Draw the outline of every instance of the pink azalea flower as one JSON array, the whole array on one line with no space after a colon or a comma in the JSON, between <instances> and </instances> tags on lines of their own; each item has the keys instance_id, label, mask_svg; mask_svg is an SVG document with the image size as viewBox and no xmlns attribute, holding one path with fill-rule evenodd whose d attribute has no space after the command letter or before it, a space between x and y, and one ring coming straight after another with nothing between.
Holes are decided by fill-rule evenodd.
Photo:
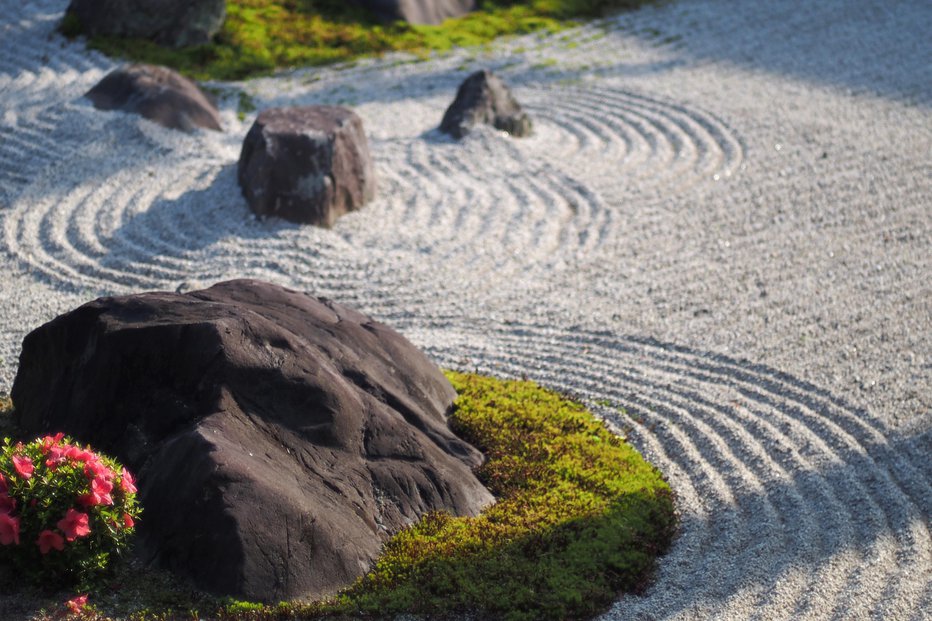
<instances>
[{"instance_id":1,"label":"pink azalea flower","mask_svg":"<svg viewBox=\"0 0 932 621\"><path fill-rule=\"evenodd\" d=\"M87 594L75 597L65 602L65 606L69 609L71 613L76 614L80 614L87 605Z\"/></svg>"},{"instance_id":2,"label":"pink azalea flower","mask_svg":"<svg viewBox=\"0 0 932 621\"><path fill-rule=\"evenodd\" d=\"M95 459L95 455L91 452L76 446L69 446L66 449L65 455L69 460L86 463Z\"/></svg>"},{"instance_id":3,"label":"pink azalea flower","mask_svg":"<svg viewBox=\"0 0 932 621\"><path fill-rule=\"evenodd\" d=\"M6 481L2 473L0 473L0 493L7 493L8 489ZM125 468L124 471L125 473Z\"/></svg>"},{"instance_id":4,"label":"pink azalea flower","mask_svg":"<svg viewBox=\"0 0 932 621\"><path fill-rule=\"evenodd\" d=\"M40 534L36 542L42 555L48 554L53 549L60 551L64 550L64 540L62 536L56 532L49 530L43 530Z\"/></svg>"},{"instance_id":5,"label":"pink azalea flower","mask_svg":"<svg viewBox=\"0 0 932 621\"><path fill-rule=\"evenodd\" d=\"M124 513L123 518L124 527L127 529L133 528L135 523L131 515Z\"/></svg>"},{"instance_id":6,"label":"pink azalea flower","mask_svg":"<svg viewBox=\"0 0 932 621\"><path fill-rule=\"evenodd\" d=\"M25 480L31 478L34 468L33 464L30 458L17 455L12 456L14 468L19 476Z\"/></svg>"},{"instance_id":7,"label":"pink azalea flower","mask_svg":"<svg viewBox=\"0 0 932 621\"><path fill-rule=\"evenodd\" d=\"M19 518L13 517L5 513L0 513L0 545L7 545L14 544L19 545L20 541L19 534L20 525Z\"/></svg>"},{"instance_id":8,"label":"pink azalea flower","mask_svg":"<svg viewBox=\"0 0 932 621\"><path fill-rule=\"evenodd\" d=\"M97 504L106 505L112 505L113 503L110 493L113 488L113 484L109 481L101 477L99 477L91 481L91 492L98 500Z\"/></svg>"},{"instance_id":9,"label":"pink azalea flower","mask_svg":"<svg viewBox=\"0 0 932 621\"><path fill-rule=\"evenodd\" d=\"M57 528L63 532L67 541L71 542L77 538L89 535L91 531L89 526L88 515L71 508L67 512L65 517L57 523Z\"/></svg>"},{"instance_id":10,"label":"pink azalea flower","mask_svg":"<svg viewBox=\"0 0 932 621\"><path fill-rule=\"evenodd\" d=\"M137 489L135 485L135 479L128 470L124 467L122 471L120 484L123 491L128 494L132 494L137 492Z\"/></svg>"},{"instance_id":11,"label":"pink azalea flower","mask_svg":"<svg viewBox=\"0 0 932 621\"><path fill-rule=\"evenodd\" d=\"M60 443L64 436L64 434L60 432L54 436L46 436L41 439L41 449L42 454L47 454L51 449L51 448L56 446Z\"/></svg>"},{"instance_id":12,"label":"pink azalea flower","mask_svg":"<svg viewBox=\"0 0 932 621\"><path fill-rule=\"evenodd\" d=\"M0 491L0 514L11 514L15 511L16 507L16 500L8 495L5 491Z\"/></svg>"},{"instance_id":13,"label":"pink azalea flower","mask_svg":"<svg viewBox=\"0 0 932 621\"><path fill-rule=\"evenodd\" d=\"M104 505L108 506L114 504L110 493L113 488L113 484L102 478L96 478L91 481L90 486L91 492L88 494L81 495L78 499L83 506L90 507L98 505Z\"/></svg>"},{"instance_id":14,"label":"pink azalea flower","mask_svg":"<svg viewBox=\"0 0 932 621\"><path fill-rule=\"evenodd\" d=\"M90 479L98 478L99 477L109 481L113 479L115 475L105 464L98 459L96 459L85 463L85 475Z\"/></svg>"},{"instance_id":15,"label":"pink azalea flower","mask_svg":"<svg viewBox=\"0 0 932 621\"><path fill-rule=\"evenodd\" d=\"M54 471L65 459L66 448L61 446L51 446L47 452L44 452L47 456L45 464L48 468Z\"/></svg>"}]
</instances>

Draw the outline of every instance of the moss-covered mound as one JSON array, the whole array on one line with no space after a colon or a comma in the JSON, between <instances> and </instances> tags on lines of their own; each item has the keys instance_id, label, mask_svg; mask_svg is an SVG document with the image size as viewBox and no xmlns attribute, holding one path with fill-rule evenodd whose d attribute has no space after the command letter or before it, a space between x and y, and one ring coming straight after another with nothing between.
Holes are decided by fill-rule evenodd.
<instances>
[{"instance_id":1,"label":"moss-covered mound","mask_svg":"<svg viewBox=\"0 0 932 621\"><path fill-rule=\"evenodd\" d=\"M483 451L488 458L478 475L496 496L498 502L473 519L434 513L389 540L373 571L332 600L308 605L285 603L275 606L238 602L226 605L179 590L173 606L166 584L123 569L125 599L106 586L90 599L105 613L132 618L189 618L191 609L217 610L216 618L244 620L379 617L407 611L441 617L466 610L481 618L526 619L584 619L604 610L622 591L637 591L648 582L656 557L667 548L677 525L671 491L657 470L579 404L527 381L505 381L477 375L447 372L459 395L450 422L456 431Z\"/></svg>"},{"instance_id":2,"label":"moss-covered mound","mask_svg":"<svg viewBox=\"0 0 932 621\"><path fill-rule=\"evenodd\" d=\"M344 0L227 0L227 20L216 40L212 44L180 50L163 48L147 41L94 36L89 42L90 47L131 60L169 66L197 79L237 79L267 73L277 68L325 64L390 51L426 52L484 43L503 35L560 29L576 18L596 17L613 10L640 6L649 0L481 0L481 10L436 26L419 26L399 22L388 25L379 23L367 12ZM65 18L61 28L67 36L81 34L81 25L74 18Z\"/></svg>"},{"instance_id":3,"label":"moss-covered mound","mask_svg":"<svg viewBox=\"0 0 932 621\"><path fill-rule=\"evenodd\" d=\"M362 610L376 612L447 612L463 609L480 610L484 615L512 619L563 619L588 617L605 608L622 590L637 590L645 584L657 555L667 547L676 524L671 493L658 471L580 405L527 381L509 381L452 372L447 374L459 394L451 424L458 433L484 451L489 459L478 474L499 501L475 519L434 514L390 540L374 570L343 596Z\"/></svg>"}]
</instances>

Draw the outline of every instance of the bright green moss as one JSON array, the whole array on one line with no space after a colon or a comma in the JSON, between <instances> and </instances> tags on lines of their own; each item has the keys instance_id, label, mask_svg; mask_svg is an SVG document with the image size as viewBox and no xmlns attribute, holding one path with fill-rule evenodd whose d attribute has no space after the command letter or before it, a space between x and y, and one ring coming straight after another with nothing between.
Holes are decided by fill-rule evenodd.
<instances>
[{"instance_id":1,"label":"bright green moss","mask_svg":"<svg viewBox=\"0 0 932 621\"><path fill-rule=\"evenodd\" d=\"M453 47L480 45L501 36L546 30L557 31L578 18L596 17L610 11L637 7L650 0L481 0L481 10L436 26L420 26L403 23L381 24L365 11L344 0L228 0L226 20L216 41L208 45L178 50L163 48L147 41L101 37L90 38L89 45L108 54L136 61L170 66L198 79L239 79L271 72L276 68L317 65L350 60L363 56L391 51L405 51L421 54ZM60 28L66 36L76 36L82 29L73 17L67 15Z\"/></svg>"},{"instance_id":2,"label":"bright green moss","mask_svg":"<svg viewBox=\"0 0 932 621\"><path fill-rule=\"evenodd\" d=\"M486 454L487 461L478 474L499 501L476 518L462 518L434 513L390 540L373 571L342 596L341 601L367 612L389 613L406 611L432 613L472 610L507 619L562 619L589 617L606 607L622 590L636 590L648 580L655 557L667 547L676 524L671 492L656 469L578 404L529 382L500 380L450 371L447 375L459 393L450 426Z\"/></svg>"}]
</instances>

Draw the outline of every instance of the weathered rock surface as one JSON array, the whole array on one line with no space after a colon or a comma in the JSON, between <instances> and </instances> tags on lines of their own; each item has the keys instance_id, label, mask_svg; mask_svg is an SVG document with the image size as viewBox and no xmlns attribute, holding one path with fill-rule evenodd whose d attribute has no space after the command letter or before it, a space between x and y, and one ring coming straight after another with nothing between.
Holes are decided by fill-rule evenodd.
<instances>
[{"instance_id":1,"label":"weathered rock surface","mask_svg":"<svg viewBox=\"0 0 932 621\"><path fill-rule=\"evenodd\" d=\"M118 68L107 75L85 95L96 108L104 110L119 110L140 115L168 128L192 131L197 127L221 131L219 114L215 106L194 82L168 68L152 65L134 64Z\"/></svg>"},{"instance_id":2,"label":"weathered rock surface","mask_svg":"<svg viewBox=\"0 0 932 621\"><path fill-rule=\"evenodd\" d=\"M373 198L375 191L375 174L361 118L348 108L333 106L310 106L268 109L261 112L245 138L238 164L238 181L250 207L259 216L274 216L298 223L306 223L329 227L343 214L358 208Z\"/></svg>"},{"instance_id":3,"label":"weathered rock surface","mask_svg":"<svg viewBox=\"0 0 932 621\"><path fill-rule=\"evenodd\" d=\"M532 126L531 121L503 82L489 70L481 70L472 74L460 85L455 99L446 111L440 126L440 130L457 138L463 138L476 124L487 124L518 137L530 135Z\"/></svg>"},{"instance_id":4,"label":"weathered rock surface","mask_svg":"<svg viewBox=\"0 0 932 621\"><path fill-rule=\"evenodd\" d=\"M388 21L404 21L414 24L425 24L436 25L449 18L463 15L476 9L477 0L353 0L359 5L371 11L381 19Z\"/></svg>"},{"instance_id":5,"label":"weathered rock surface","mask_svg":"<svg viewBox=\"0 0 932 621\"><path fill-rule=\"evenodd\" d=\"M437 368L402 336L383 325L335 303L261 282L240 279L188 294L152 293L95 300L40 327L26 336L12 393L19 427L29 435L61 430L114 455L137 472L144 513L140 533L143 552L163 566L193 578L200 587L219 593L266 601L331 594L365 572L387 537L429 510L445 509L458 514L475 514L493 499L470 471L482 461L481 453L452 434L444 419L456 393Z\"/></svg>"},{"instance_id":6,"label":"weathered rock surface","mask_svg":"<svg viewBox=\"0 0 932 621\"><path fill-rule=\"evenodd\" d=\"M90 36L101 35L145 38L165 46L182 47L206 44L219 32L225 18L226 0L72 0L66 12L77 19L83 33Z\"/></svg>"}]
</instances>

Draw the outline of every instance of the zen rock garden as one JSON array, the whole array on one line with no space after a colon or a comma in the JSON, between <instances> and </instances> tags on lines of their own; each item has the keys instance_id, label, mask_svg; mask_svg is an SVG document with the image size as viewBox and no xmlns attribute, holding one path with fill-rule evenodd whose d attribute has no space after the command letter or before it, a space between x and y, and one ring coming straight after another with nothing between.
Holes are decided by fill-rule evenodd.
<instances>
[{"instance_id":1,"label":"zen rock garden","mask_svg":"<svg viewBox=\"0 0 932 621\"><path fill-rule=\"evenodd\" d=\"M114 455L139 475L140 498L146 512L140 546L144 559L188 577L210 592L263 601L327 596L365 574L388 538L430 511L444 510L456 515L475 515L495 500L472 472L484 461L481 453L452 433L445 422L456 394L441 372L405 339L386 326L334 302L257 281L238 280L190 293L151 293L95 300L37 329L26 338L13 391L18 425L28 435L62 430ZM361 118L349 108L324 105L262 109L245 138L238 164L238 183L251 210L258 215L330 228L338 217L374 199L376 186L374 167ZM165 67L135 64L115 69L85 95L96 108L138 114L169 129L223 131L216 106L196 83ZM488 70L469 75L444 115L439 130L460 140L480 123L523 137L530 132L531 122L502 81ZM99 32L136 34L179 46L207 35L216 15L216 3L201 2L187 8L201 17L181 21L197 29L178 29L169 20L145 30L123 3L90 27ZM473 2L427 3L373 3L428 23ZM76 0L70 10L80 18L101 13Z\"/></svg>"},{"instance_id":2,"label":"zen rock garden","mask_svg":"<svg viewBox=\"0 0 932 621\"><path fill-rule=\"evenodd\" d=\"M18 426L28 435L62 430L116 456L137 474L145 518L140 532L143 557L190 578L204 590L262 601L330 595L365 573L387 538L429 511L445 510L457 515L476 515L494 499L471 471L483 461L482 454L450 432L445 420L456 393L437 368L396 331L337 303L257 281L240 280L185 294L151 293L95 300L38 328L25 339L13 391Z\"/></svg>"}]
</instances>

